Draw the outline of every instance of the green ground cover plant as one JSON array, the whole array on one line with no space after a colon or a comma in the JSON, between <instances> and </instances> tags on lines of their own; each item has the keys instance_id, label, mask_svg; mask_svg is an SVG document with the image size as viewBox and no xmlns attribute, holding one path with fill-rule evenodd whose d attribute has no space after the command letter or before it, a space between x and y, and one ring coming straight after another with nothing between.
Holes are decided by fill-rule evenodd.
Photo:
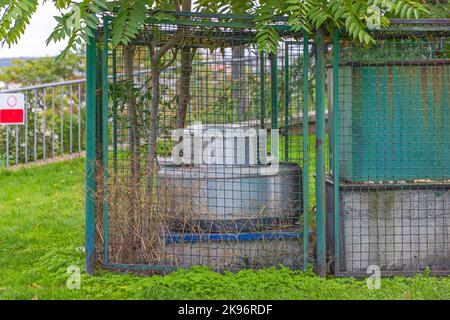
<instances>
[{"instance_id":1,"label":"green ground cover plant","mask_svg":"<svg viewBox=\"0 0 450 320\"><path fill-rule=\"evenodd\" d=\"M146 276L102 270L95 276L89 276L84 273L84 158L36 167L0 171L0 299L450 299L450 277L433 277L423 274L411 277L382 278L380 290L368 290L365 279L318 277L311 271L293 271L283 267L265 269L257 271L245 270L235 273L218 274L202 267L176 271L165 276ZM70 265L81 267L81 289L69 289L66 284L68 277L67 269Z\"/></svg>"}]
</instances>

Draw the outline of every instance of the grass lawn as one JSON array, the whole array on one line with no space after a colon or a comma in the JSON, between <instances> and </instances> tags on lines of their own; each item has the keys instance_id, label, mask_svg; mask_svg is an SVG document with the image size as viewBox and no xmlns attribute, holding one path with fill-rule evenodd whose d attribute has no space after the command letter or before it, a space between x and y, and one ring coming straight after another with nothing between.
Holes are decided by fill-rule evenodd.
<instances>
[{"instance_id":1,"label":"grass lawn","mask_svg":"<svg viewBox=\"0 0 450 320\"><path fill-rule=\"evenodd\" d=\"M0 299L7 299L222 299L427 299L450 299L450 277L438 278L421 275L411 278L383 278L381 290L368 290L364 280L327 278L319 278L311 272L294 272L287 269L267 269L258 271L246 270L236 273L217 274L200 267L175 272L165 276L139 276L102 271L95 277L88 276L82 272L81 290L71 290L66 287L67 267L75 264L83 269L84 259L82 250L84 238L84 159L77 159L70 161L14 171L0 171Z\"/></svg>"}]
</instances>

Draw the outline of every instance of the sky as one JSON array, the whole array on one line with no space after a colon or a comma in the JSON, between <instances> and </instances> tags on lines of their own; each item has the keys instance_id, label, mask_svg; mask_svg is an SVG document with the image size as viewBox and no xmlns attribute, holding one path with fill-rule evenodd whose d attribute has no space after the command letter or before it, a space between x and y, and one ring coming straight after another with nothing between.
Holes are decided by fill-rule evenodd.
<instances>
[{"instance_id":1,"label":"sky","mask_svg":"<svg viewBox=\"0 0 450 320\"><path fill-rule=\"evenodd\" d=\"M27 28L25 33L19 41L19 43L9 48L6 44L2 47L0 47L0 58L19 57L32 57L55 56L64 48L65 44L64 42L56 43L58 44L50 43L48 47L45 45L45 41L48 37L56 24L56 22L53 16L58 15L58 11L53 6L51 2L40 6L32 18L31 23Z\"/></svg>"}]
</instances>

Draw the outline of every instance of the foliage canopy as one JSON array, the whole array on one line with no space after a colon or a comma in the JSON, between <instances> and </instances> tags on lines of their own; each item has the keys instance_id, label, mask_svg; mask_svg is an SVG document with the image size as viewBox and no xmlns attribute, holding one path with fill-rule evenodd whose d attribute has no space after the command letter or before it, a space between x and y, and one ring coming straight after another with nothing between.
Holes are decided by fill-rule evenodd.
<instances>
[{"instance_id":1,"label":"foliage canopy","mask_svg":"<svg viewBox=\"0 0 450 320\"><path fill-rule=\"evenodd\" d=\"M178 11L213 12L218 13L253 14L258 32L258 43L263 50L272 50L279 39L279 35L270 24L274 15L286 16L293 29L303 28L311 33L322 27L329 29L336 27L346 31L351 37L367 44L374 41L367 31L368 24L378 13L380 26L388 26L390 18L395 17L406 19L425 17L449 17L448 1L404 0L252 0L198 0L191 9L192 0L118 0L114 1L102 0L0 0L0 37L3 44L12 45L19 41L40 3L50 2L59 10L60 15L55 17L57 25L48 38L47 43L68 39L68 44L61 56L73 49L77 49L92 33L91 29L97 27L103 14L110 12L115 12L112 24L113 45L126 44L137 35L145 20L146 15L150 10L157 19L174 19L170 12Z\"/></svg>"},{"instance_id":2,"label":"foliage canopy","mask_svg":"<svg viewBox=\"0 0 450 320\"><path fill-rule=\"evenodd\" d=\"M84 73L84 57L73 53L68 53L63 64L59 63L50 57L46 57L35 59L17 59L12 61L12 65L0 69L0 81L7 83L13 83L28 86L59 81L70 80L77 78Z\"/></svg>"}]
</instances>

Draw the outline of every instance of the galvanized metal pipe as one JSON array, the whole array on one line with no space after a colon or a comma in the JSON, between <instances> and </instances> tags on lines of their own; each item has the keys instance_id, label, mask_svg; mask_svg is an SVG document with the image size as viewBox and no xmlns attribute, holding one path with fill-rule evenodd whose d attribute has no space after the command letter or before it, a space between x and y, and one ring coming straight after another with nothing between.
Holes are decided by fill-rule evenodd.
<instances>
[{"instance_id":1,"label":"galvanized metal pipe","mask_svg":"<svg viewBox=\"0 0 450 320\"><path fill-rule=\"evenodd\" d=\"M8 168L9 164L9 135L10 135L9 131L10 127L8 125L6 128L6 165Z\"/></svg>"},{"instance_id":2,"label":"galvanized metal pipe","mask_svg":"<svg viewBox=\"0 0 450 320\"><path fill-rule=\"evenodd\" d=\"M52 157L55 157L55 119L55 89L56 88L52 87Z\"/></svg>"},{"instance_id":3,"label":"galvanized metal pipe","mask_svg":"<svg viewBox=\"0 0 450 320\"><path fill-rule=\"evenodd\" d=\"M72 131L73 127L72 116L73 98L73 90L72 85L69 85L69 153L72 153L73 149L73 133Z\"/></svg>"},{"instance_id":4,"label":"galvanized metal pipe","mask_svg":"<svg viewBox=\"0 0 450 320\"><path fill-rule=\"evenodd\" d=\"M25 164L29 163L28 162L28 101L27 103L28 94L26 91L24 96L25 100Z\"/></svg>"},{"instance_id":5,"label":"galvanized metal pipe","mask_svg":"<svg viewBox=\"0 0 450 320\"><path fill-rule=\"evenodd\" d=\"M15 127L15 164L18 164L19 160L19 129L17 124Z\"/></svg>"},{"instance_id":6,"label":"galvanized metal pipe","mask_svg":"<svg viewBox=\"0 0 450 320\"><path fill-rule=\"evenodd\" d=\"M78 117L77 121L78 127L78 151L80 154L82 150L81 131L81 115L82 117L81 108L82 105L81 100L81 83L79 83L78 86L78 111L77 109Z\"/></svg>"},{"instance_id":7,"label":"galvanized metal pipe","mask_svg":"<svg viewBox=\"0 0 450 320\"><path fill-rule=\"evenodd\" d=\"M64 108L63 110L64 106L63 88L61 85L60 88L60 155L63 155L64 151Z\"/></svg>"},{"instance_id":8,"label":"galvanized metal pipe","mask_svg":"<svg viewBox=\"0 0 450 320\"><path fill-rule=\"evenodd\" d=\"M42 140L43 154L43 160L47 159L46 158L46 90L47 89L43 88L43 109L42 130L43 142Z\"/></svg>"},{"instance_id":9,"label":"galvanized metal pipe","mask_svg":"<svg viewBox=\"0 0 450 320\"><path fill-rule=\"evenodd\" d=\"M58 82L48 83L37 85L22 87L13 89L9 89L0 91L0 93L15 93L27 91L31 91L46 88L57 87L66 86L70 84L76 84L83 83L87 80L83 79L75 79L77 80L62 81Z\"/></svg>"},{"instance_id":10,"label":"galvanized metal pipe","mask_svg":"<svg viewBox=\"0 0 450 320\"><path fill-rule=\"evenodd\" d=\"M33 113L34 117L33 134L33 158L35 162L37 159L37 135L36 131L37 121L37 99L37 90L38 89L34 90L34 102Z\"/></svg>"}]
</instances>

